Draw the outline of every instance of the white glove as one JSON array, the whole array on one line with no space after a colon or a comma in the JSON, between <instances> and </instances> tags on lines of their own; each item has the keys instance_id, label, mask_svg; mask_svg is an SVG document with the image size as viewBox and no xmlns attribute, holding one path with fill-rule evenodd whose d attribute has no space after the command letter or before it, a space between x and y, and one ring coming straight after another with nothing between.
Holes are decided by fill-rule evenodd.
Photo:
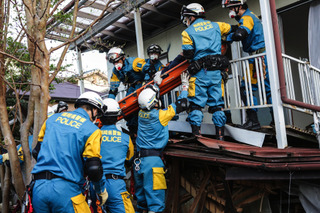
<instances>
[{"instance_id":1,"label":"white glove","mask_svg":"<svg viewBox=\"0 0 320 213\"><path fill-rule=\"evenodd\" d=\"M104 205L108 198L108 194L106 189L101 193L99 194L100 200L100 206L103 206Z\"/></svg>"},{"instance_id":2,"label":"white glove","mask_svg":"<svg viewBox=\"0 0 320 213\"><path fill-rule=\"evenodd\" d=\"M189 74L186 72L182 72L181 74L181 78L182 88L183 90L187 90L189 86Z\"/></svg>"},{"instance_id":3,"label":"white glove","mask_svg":"<svg viewBox=\"0 0 320 213\"><path fill-rule=\"evenodd\" d=\"M155 75L153 81L154 79L154 83L158 85L160 85L161 84L163 79L161 77L161 71L158 71Z\"/></svg>"},{"instance_id":4,"label":"white glove","mask_svg":"<svg viewBox=\"0 0 320 213\"><path fill-rule=\"evenodd\" d=\"M9 160L9 156L8 153L4 153L6 154L2 154L2 158L3 156L2 161L2 162L6 162L4 161Z\"/></svg>"}]
</instances>

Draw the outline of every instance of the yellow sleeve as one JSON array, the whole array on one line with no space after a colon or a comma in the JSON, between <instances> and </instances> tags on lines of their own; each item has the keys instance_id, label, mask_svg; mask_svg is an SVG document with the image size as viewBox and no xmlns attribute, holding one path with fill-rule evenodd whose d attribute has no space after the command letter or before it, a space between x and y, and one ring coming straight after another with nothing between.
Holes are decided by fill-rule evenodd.
<instances>
[{"instance_id":1,"label":"yellow sleeve","mask_svg":"<svg viewBox=\"0 0 320 213\"><path fill-rule=\"evenodd\" d=\"M116 75L114 74L113 73L110 79L110 82L119 82L120 81Z\"/></svg>"},{"instance_id":2,"label":"yellow sleeve","mask_svg":"<svg viewBox=\"0 0 320 213\"><path fill-rule=\"evenodd\" d=\"M182 45L193 45L193 42L189 35L186 31L183 31L182 34Z\"/></svg>"},{"instance_id":3,"label":"yellow sleeve","mask_svg":"<svg viewBox=\"0 0 320 213\"><path fill-rule=\"evenodd\" d=\"M101 140L102 134L100 129L97 129L88 139L85 145L85 148L83 153L83 157L91 158L93 157L97 157L101 158L100 152L101 146Z\"/></svg>"},{"instance_id":4,"label":"yellow sleeve","mask_svg":"<svg viewBox=\"0 0 320 213\"><path fill-rule=\"evenodd\" d=\"M217 23L219 26L221 33L221 35L225 35L229 33L231 29L231 25L227 23L223 22L217 22Z\"/></svg>"},{"instance_id":5,"label":"yellow sleeve","mask_svg":"<svg viewBox=\"0 0 320 213\"><path fill-rule=\"evenodd\" d=\"M45 121L41 128L41 129L38 136L38 141L42 142L44 137L46 126L46 121Z\"/></svg>"},{"instance_id":6,"label":"yellow sleeve","mask_svg":"<svg viewBox=\"0 0 320 213\"><path fill-rule=\"evenodd\" d=\"M130 137L129 138L129 148L127 154L126 160L131 160L133 158L134 154L134 146Z\"/></svg>"},{"instance_id":7,"label":"yellow sleeve","mask_svg":"<svg viewBox=\"0 0 320 213\"><path fill-rule=\"evenodd\" d=\"M134 59L132 66L134 71L137 72L141 72L143 68L146 63L144 59L139 58L135 58L137 59Z\"/></svg>"},{"instance_id":8,"label":"yellow sleeve","mask_svg":"<svg viewBox=\"0 0 320 213\"><path fill-rule=\"evenodd\" d=\"M242 16L243 24L242 26L247 27L251 32L252 28L253 30L254 22L251 16L244 16L243 18Z\"/></svg>"},{"instance_id":9,"label":"yellow sleeve","mask_svg":"<svg viewBox=\"0 0 320 213\"><path fill-rule=\"evenodd\" d=\"M165 110L159 110L159 119L160 123L164 126L167 126L169 122L176 114L175 110L174 109L170 104L169 107Z\"/></svg>"}]
</instances>

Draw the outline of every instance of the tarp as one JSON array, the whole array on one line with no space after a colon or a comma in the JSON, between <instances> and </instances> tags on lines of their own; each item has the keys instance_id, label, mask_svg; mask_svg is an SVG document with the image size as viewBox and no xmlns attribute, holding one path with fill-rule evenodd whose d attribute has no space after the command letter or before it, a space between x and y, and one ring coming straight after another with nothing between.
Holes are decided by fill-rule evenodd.
<instances>
[{"instance_id":1,"label":"tarp","mask_svg":"<svg viewBox=\"0 0 320 213\"><path fill-rule=\"evenodd\" d=\"M308 39L309 53L309 57L311 65L320 69L320 18L320 0L316 0L311 3L309 11L308 33Z\"/></svg>"}]
</instances>

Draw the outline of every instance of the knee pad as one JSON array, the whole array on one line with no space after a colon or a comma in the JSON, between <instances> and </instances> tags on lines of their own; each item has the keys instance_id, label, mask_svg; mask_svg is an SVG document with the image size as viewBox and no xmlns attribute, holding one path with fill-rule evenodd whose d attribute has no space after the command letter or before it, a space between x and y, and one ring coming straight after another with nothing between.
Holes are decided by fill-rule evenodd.
<instances>
[{"instance_id":1,"label":"knee pad","mask_svg":"<svg viewBox=\"0 0 320 213\"><path fill-rule=\"evenodd\" d=\"M223 109L220 107L214 107L210 106L208 109L208 111L211 115L212 114L218 111L221 111Z\"/></svg>"},{"instance_id":2,"label":"knee pad","mask_svg":"<svg viewBox=\"0 0 320 213\"><path fill-rule=\"evenodd\" d=\"M197 110L202 111L202 107L198 105L193 103L194 102L190 102L189 108L189 112L193 112L191 111Z\"/></svg>"},{"instance_id":3,"label":"knee pad","mask_svg":"<svg viewBox=\"0 0 320 213\"><path fill-rule=\"evenodd\" d=\"M100 159L101 158L95 157L91 157L93 158L88 158L85 163L85 167L84 168L85 172L88 176L90 180L94 182L98 182L102 177L103 173L102 163Z\"/></svg>"}]
</instances>

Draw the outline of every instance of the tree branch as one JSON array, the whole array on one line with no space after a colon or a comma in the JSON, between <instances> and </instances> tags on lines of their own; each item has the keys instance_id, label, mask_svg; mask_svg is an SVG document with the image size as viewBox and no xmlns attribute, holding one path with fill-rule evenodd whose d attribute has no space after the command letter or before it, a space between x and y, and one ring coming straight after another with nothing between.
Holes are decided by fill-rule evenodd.
<instances>
[{"instance_id":1,"label":"tree branch","mask_svg":"<svg viewBox=\"0 0 320 213\"><path fill-rule=\"evenodd\" d=\"M34 65L38 67L39 69L43 69L43 66L42 68L41 64L36 63L36 61L33 62L29 61L25 61L18 58L12 55L2 51L0 51L0 55L1 54L8 57L13 59L21 63L26 64Z\"/></svg>"},{"instance_id":2,"label":"tree branch","mask_svg":"<svg viewBox=\"0 0 320 213\"><path fill-rule=\"evenodd\" d=\"M114 0L110 0L107 4L103 11L101 12L100 16L96 19L89 25L87 29L86 29L80 34L74 38L69 40L58 46L50 49L49 54L50 54L55 51L66 45L70 44L81 37L85 34L91 29L93 25L97 23L97 22L103 18L105 11L111 6L109 6L111 2L115 1Z\"/></svg>"}]
</instances>

